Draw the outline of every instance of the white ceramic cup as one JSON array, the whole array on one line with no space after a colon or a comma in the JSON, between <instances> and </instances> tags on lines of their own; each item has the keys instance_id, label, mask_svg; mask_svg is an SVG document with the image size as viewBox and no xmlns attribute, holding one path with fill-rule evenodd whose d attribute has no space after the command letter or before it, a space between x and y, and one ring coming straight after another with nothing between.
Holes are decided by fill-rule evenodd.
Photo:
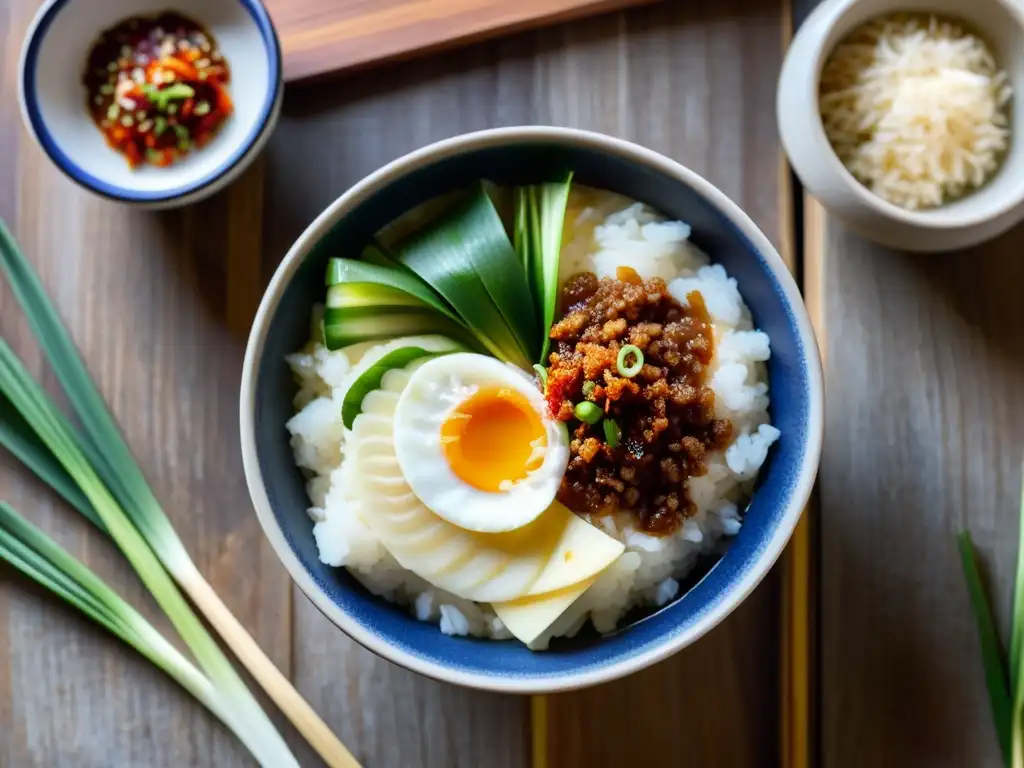
<instances>
[{"instance_id":1,"label":"white ceramic cup","mask_svg":"<svg viewBox=\"0 0 1024 768\"><path fill-rule=\"evenodd\" d=\"M866 21L895 12L924 12L963 21L991 46L998 65L1006 71L1017 102L1024 94L1024 6L1013 0L907 0L894 7L890 0L826 0L808 17L789 48L781 72L777 95L777 118L782 144L799 179L832 215L863 236L887 246L910 251L934 252L965 248L997 236L1024 218L1024 145L1019 138L1024 134L1024 111L1012 106L1010 148L1000 169L986 185L956 201L934 209L913 211L896 206L869 191L848 172L830 145L821 120L818 97L819 79L825 61L838 43Z\"/></svg>"}]
</instances>

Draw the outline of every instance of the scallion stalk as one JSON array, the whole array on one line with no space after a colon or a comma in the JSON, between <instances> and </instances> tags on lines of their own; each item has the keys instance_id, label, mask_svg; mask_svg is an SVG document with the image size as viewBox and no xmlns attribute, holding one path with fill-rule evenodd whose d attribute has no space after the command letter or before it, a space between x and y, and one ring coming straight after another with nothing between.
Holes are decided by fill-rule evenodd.
<instances>
[{"instance_id":1,"label":"scallion stalk","mask_svg":"<svg viewBox=\"0 0 1024 768\"><path fill-rule=\"evenodd\" d=\"M41 388L31 377L6 343L0 340L0 391L33 429L41 442L50 450L82 492L101 521L161 608L167 615L200 664L225 698L225 713L234 731L241 736L256 758L268 765L299 765L285 742L191 609L143 536L144 528L126 514L90 465L77 441Z\"/></svg>"},{"instance_id":2,"label":"scallion stalk","mask_svg":"<svg viewBox=\"0 0 1024 768\"><path fill-rule=\"evenodd\" d=\"M988 602L976 558L973 542L969 533L965 531L958 534L958 545L982 654L982 662L987 689L998 739L1005 761L1009 761L1014 732L1020 729L1013 727L1013 698L1007 686L1007 674L1002 649Z\"/></svg>"},{"instance_id":3,"label":"scallion stalk","mask_svg":"<svg viewBox=\"0 0 1024 768\"><path fill-rule=\"evenodd\" d=\"M230 727L231 723L224 715L217 690L208 679L135 610L90 570L5 503L0 502L0 557L43 586L49 589L135 649L155 665L163 670Z\"/></svg>"},{"instance_id":4,"label":"scallion stalk","mask_svg":"<svg viewBox=\"0 0 1024 768\"><path fill-rule=\"evenodd\" d=\"M1018 523L1019 527L1016 577L1012 616L1009 667L996 628L990 604L981 577L974 545L969 532L963 530L957 537L971 607L979 640L984 674L999 745L1007 768L1024 768L1024 665L1021 658L1021 636L1024 631L1024 486L1022 489Z\"/></svg>"},{"instance_id":5,"label":"scallion stalk","mask_svg":"<svg viewBox=\"0 0 1024 768\"><path fill-rule=\"evenodd\" d=\"M247 745L262 763L280 767L297 764L285 742L175 586L168 574L181 586L264 689L325 761L332 766L358 766L357 762L273 664L202 577L153 494L34 271L17 248L5 226L0 221L0 264L83 428L79 436L5 343L0 340L0 392L9 403L0 412L10 414L10 405L20 414L20 423L9 418L0 434L21 448L14 453L43 478L54 474L52 465L40 473L39 456L48 450L80 491L77 508L84 496L104 529L113 538L195 655L199 663L229 702L225 713L237 733L246 732ZM65 484L52 486L63 495L76 496ZM25 443L27 425L39 444Z\"/></svg>"}]
</instances>

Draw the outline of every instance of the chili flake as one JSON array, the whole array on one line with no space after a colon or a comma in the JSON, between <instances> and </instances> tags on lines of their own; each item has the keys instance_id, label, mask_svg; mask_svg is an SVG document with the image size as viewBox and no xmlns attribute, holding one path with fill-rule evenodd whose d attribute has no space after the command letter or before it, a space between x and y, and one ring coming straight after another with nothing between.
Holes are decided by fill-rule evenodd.
<instances>
[{"instance_id":1,"label":"chili flake","mask_svg":"<svg viewBox=\"0 0 1024 768\"><path fill-rule=\"evenodd\" d=\"M87 109L111 147L123 154L133 169L144 162L165 168L191 151L207 145L234 110L227 88L230 78L229 68L212 35L192 19L178 13L168 12L154 17L136 17L128 19L102 33L92 48L84 71L83 82L87 92Z\"/></svg>"}]
</instances>

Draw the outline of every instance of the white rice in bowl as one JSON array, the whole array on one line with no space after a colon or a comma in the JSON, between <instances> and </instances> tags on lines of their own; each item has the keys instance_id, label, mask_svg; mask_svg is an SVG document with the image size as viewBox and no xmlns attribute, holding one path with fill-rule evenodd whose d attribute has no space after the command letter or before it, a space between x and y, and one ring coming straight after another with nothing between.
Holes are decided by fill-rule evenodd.
<instances>
[{"instance_id":1,"label":"white rice in bowl","mask_svg":"<svg viewBox=\"0 0 1024 768\"><path fill-rule=\"evenodd\" d=\"M614 278L616 266L630 265L644 278L662 277L681 304L692 290L700 291L715 327L715 354L709 373L709 385L716 394L716 416L732 421L734 438L727 449L707 456L708 473L689 479L687 491L697 511L673 535L653 536L636 529L629 513L604 516L597 521L604 531L622 541L627 549L571 607L530 647L543 650L552 637L575 635L589 620L599 633L611 632L632 607L661 607L679 596L680 584L702 556L713 553L742 527L742 513L757 475L780 431L770 424L766 362L770 355L769 336L755 328L734 279L690 242L687 224L668 221L647 207L612 194L575 187L570 200L560 278L584 271ZM346 390L358 374L393 347L365 344L334 352L314 343L287 359L301 386L294 402L297 412L287 424L297 465L306 473L311 517L320 558L327 565L347 568L370 592L409 607L418 619L438 624L444 634L506 639L512 636L488 605L467 601L436 588L397 564L362 519L359 504L346 491L345 430L340 412Z\"/></svg>"}]
</instances>

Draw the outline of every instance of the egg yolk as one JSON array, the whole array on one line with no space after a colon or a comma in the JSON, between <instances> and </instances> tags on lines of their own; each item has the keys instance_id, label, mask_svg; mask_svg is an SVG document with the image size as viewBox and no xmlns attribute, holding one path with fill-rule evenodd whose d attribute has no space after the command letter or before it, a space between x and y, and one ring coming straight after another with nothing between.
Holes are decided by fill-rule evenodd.
<instances>
[{"instance_id":1,"label":"egg yolk","mask_svg":"<svg viewBox=\"0 0 1024 768\"><path fill-rule=\"evenodd\" d=\"M460 480L481 491L498 492L505 490L504 484L521 480L540 464L538 459L546 443L546 433L540 416L524 396L515 390L507 387L482 388L465 400L450 414L441 427L441 444L444 455L452 471Z\"/></svg>"}]
</instances>

